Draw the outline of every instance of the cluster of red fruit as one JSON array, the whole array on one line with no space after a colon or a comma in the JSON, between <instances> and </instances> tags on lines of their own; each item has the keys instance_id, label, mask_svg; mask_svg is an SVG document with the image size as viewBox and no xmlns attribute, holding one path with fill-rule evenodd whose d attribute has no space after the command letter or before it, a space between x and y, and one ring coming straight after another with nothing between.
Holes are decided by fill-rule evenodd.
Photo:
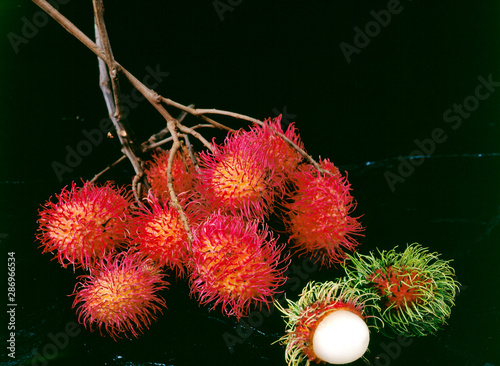
<instances>
[{"instance_id":1,"label":"cluster of red fruit","mask_svg":"<svg viewBox=\"0 0 500 366\"><path fill-rule=\"evenodd\" d=\"M103 185L85 182L81 188L74 184L57 195L54 203L50 199L40 211L38 238L45 252L53 252L63 266L81 267L89 272L76 286L74 306L78 306L80 320L91 329L97 327L115 338L128 333L137 336L165 304L157 292L168 285L162 273L167 268L180 277L188 278L192 294L203 304L220 305L224 314L239 318L248 314L252 306L269 306L279 288L286 280L284 273L289 263L290 252L317 257L325 267L342 262L346 256L345 250L352 250L358 243L351 237L362 230L360 223L350 215L355 205L347 180L329 160L320 161L321 172L307 161L301 152L303 145L293 124L283 132L280 116L261 125L230 133L222 145L215 144L211 151L201 152L193 161L186 150L178 150L172 164L173 188L185 213L192 235L188 235L178 212L171 203L167 182L169 151L161 150L155 154L146 171L147 178L152 188L142 203L133 202L132 193L109 182ZM282 219L287 231L291 251L277 239L268 225L271 214ZM283 134L292 144L288 143L275 132Z\"/></svg>"}]
</instances>

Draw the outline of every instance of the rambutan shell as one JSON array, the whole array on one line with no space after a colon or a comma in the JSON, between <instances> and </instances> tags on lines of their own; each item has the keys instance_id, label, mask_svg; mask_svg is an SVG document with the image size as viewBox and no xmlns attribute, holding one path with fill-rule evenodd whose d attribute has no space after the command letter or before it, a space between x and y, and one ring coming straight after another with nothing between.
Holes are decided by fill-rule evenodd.
<instances>
[{"instance_id":1,"label":"rambutan shell","mask_svg":"<svg viewBox=\"0 0 500 366\"><path fill-rule=\"evenodd\" d=\"M284 272L288 265L287 258L280 258L284 246L278 246L266 227L259 228L257 222L249 222L239 216L230 216L217 213L213 215L197 228L193 245L193 267L190 283L192 294L196 294L201 304L213 303L213 308L220 304L224 314L239 318L247 315L252 307L268 306L278 289L285 281Z\"/></svg>"},{"instance_id":2,"label":"rambutan shell","mask_svg":"<svg viewBox=\"0 0 500 366\"><path fill-rule=\"evenodd\" d=\"M312 165L306 165L291 174L291 179L295 186L295 190L291 194L290 199L284 204L284 222L290 235L292 246L301 255L312 255L324 265L329 266L343 261L346 257L345 250L354 250L358 243L352 235L359 235L363 229L357 218L350 216L356 205L350 193L351 189L346 177L342 177L336 166L324 159L321 163L321 167L331 173L320 175Z\"/></svg>"},{"instance_id":3,"label":"rambutan shell","mask_svg":"<svg viewBox=\"0 0 500 366\"><path fill-rule=\"evenodd\" d=\"M164 276L153 262L145 258L143 254L131 250L103 258L94 267L90 275L79 276L80 282L75 286L73 307L77 307L78 320L92 331L98 329L102 336L104 331L114 339L130 335L137 337L145 328L149 328L151 321L156 319L155 313L161 312L161 308L165 306L164 299L156 293L165 288L169 283L163 280Z\"/></svg>"},{"instance_id":4,"label":"rambutan shell","mask_svg":"<svg viewBox=\"0 0 500 366\"><path fill-rule=\"evenodd\" d=\"M88 268L96 259L114 251L118 248L126 246L129 235L128 229L129 221L129 209L131 202L131 193L122 188L118 190L113 183L107 182L103 187L87 181L80 189L74 182L69 190L66 186L60 194L56 195L56 202L48 200L39 212L39 232L36 237L42 244L43 252L56 252L56 257L63 267L71 264L76 267L81 266Z\"/></svg>"},{"instance_id":5,"label":"rambutan shell","mask_svg":"<svg viewBox=\"0 0 500 366\"><path fill-rule=\"evenodd\" d=\"M169 202L160 202L158 198L151 192L148 196L148 201L149 207L143 207L135 213L132 224L134 230L132 242L138 251L144 254L161 266L166 266L181 275L185 275L185 267L188 256L188 237L183 224L180 219L177 210L170 206Z\"/></svg>"}]
</instances>

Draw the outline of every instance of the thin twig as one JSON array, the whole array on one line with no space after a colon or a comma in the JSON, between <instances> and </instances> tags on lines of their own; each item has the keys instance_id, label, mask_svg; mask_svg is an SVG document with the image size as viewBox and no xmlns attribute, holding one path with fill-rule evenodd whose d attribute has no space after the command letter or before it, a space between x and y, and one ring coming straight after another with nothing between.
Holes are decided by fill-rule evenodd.
<instances>
[{"instance_id":1,"label":"thin twig","mask_svg":"<svg viewBox=\"0 0 500 366\"><path fill-rule=\"evenodd\" d=\"M154 134L146 141L141 144L142 150L144 152L151 149L155 148L169 141L173 141L171 137L164 139L165 136L169 134L169 131L167 127L166 127L159 131L158 133ZM182 122L188 114L188 113L184 111L183 110L177 118L177 122ZM190 106L194 106L193 104Z\"/></svg>"},{"instance_id":2,"label":"thin twig","mask_svg":"<svg viewBox=\"0 0 500 366\"><path fill-rule=\"evenodd\" d=\"M60 24L71 34L86 46L107 64L110 62L106 56L104 50L91 40L72 23L54 8L45 0L31 0L37 5L45 11ZM158 95L143 84L115 60L114 64L116 69L124 73L124 74L131 83L160 113L167 121L175 119L160 105L161 100Z\"/></svg>"},{"instance_id":3,"label":"thin twig","mask_svg":"<svg viewBox=\"0 0 500 366\"><path fill-rule=\"evenodd\" d=\"M188 150L190 158L197 172L200 172L200 168L199 168L197 160L194 153L193 147L191 143L189 138L189 134L187 134L183 137L186 144L186 146Z\"/></svg>"},{"instance_id":4,"label":"thin twig","mask_svg":"<svg viewBox=\"0 0 500 366\"><path fill-rule=\"evenodd\" d=\"M127 157L126 155L122 155L120 158L108 166L100 172L96 174L92 180L90 182L92 183L96 181L98 179L104 174L112 168L118 164L122 161L126 159Z\"/></svg>"},{"instance_id":5,"label":"thin twig","mask_svg":"<svg viewBox=\"0 0 500 366\"><path fill-rule=\"evenodd\" d=\"M169 105L186 112L190 114L201 118L207 122L220 129L226 130L229 131L233 131L233 129L211 119L201 114L197 113L197 110L193 108L190 106L186 106L180 103L174 101L168 98L161 97L161 101L166 104Z\"/></svg>"},{"instance_id":6,"label":"thin twig","mask_svg":"<svg viewBox=\"0 0 500 366\"><path fill-rule=\"evenodd\" d=\"M209 149L212 153L214 150L212 144L204 138L201 134L189 127L179 124L177 124L177 127L180 131L191 134L193 136L203 143L203 145Z\"/></svg>"},{"instance_id":7,"label":"thin twig","mask_svg":"<svg viewBox=\"0 0 500 366\"><path fill-rule=\"evenodd\" d=\"M106 64L110 75L114 99L115 105L115 116L118 121L121 121L123 117L122 114L120 97L121 93L118 79L118 75L109 39L105 25L103 16L104 10L104 6L101 0L93 0L93 4L95 21L95 25L97 30L96 35L96 40L100 39L100 45L98 41L96 44L102 48L105 54L107 60Z\"/></svg>"},{"instance_id":8,"label":"thin twig","mask_svg":"<svg viewBox=\"0 0 500 366\"><path fill-rule=\"evenodd\" d=\"M197 109L189 108L191 109L184 109L193 115L197 116L205 114L213 114L224 115L239 119L245 120L256 124L262 126L264 125L264 122L254 118L244 115L228 111L221 110L215 109ZM279 136L293 148L297 151L313 165L320 173L325 174L331 174L333 173L323 170L320 166L306 151L301 148L282 133L276 130L270 126L268 126L273 132ZM179 106L180 104L169 99L163 98L162 101L170 105L175 106Z\"/></svg>"},{"instance_id":9,"label":"thin twig","mask_svg":"<svg viewBox=\"0 0 500 366\"><path fill-rule=\"evenodd\" d=\"M215 126L211 124L199 124L197 125L189 127L194 130L200 128L215 128Z\"/></svg>"},{"instance_id":10,"label":"thin twig","mask_svg":"<svg viewBox=\"0 0 500 366\"><path fill-rule=\"evenodd\" d=\"M110 86L110 81L106 64L101 58L98 58L100 81L100 85L106 104L108 111L108 115L114 126L121 145L122 146L121 150L128 159L132 165L137 177L143 177L143 171L140 159L133 153L132 142L129 138L129 135L125 127L117 118L121 115L116 112L116 102L119 103L119 99L114 95L114 91L119 90L114 82L113 91L112 93ZM96 25L95 27L96 31L96 40L98 44L102 41ZM134 193L136 199L140 205L140 203L135 190ZM93 178L96 179L97 176Z\"/></svg>"},{"instance_id":11,"label":"thin twig","mask_svg":"<svg viewBox=\"0 0 500 366\"><path fill-rule=\"evenodd\" d=\"M104 52L101 47L100 47L89 38L85 34L66 18L53 7L45 0L31 0L61 25L71 34L74 36L100 58L104 60L107 64L108 61Z\"/></svg>"},{"instance_id":12,"label":"thin twig","mask_svg":"<svg viewBox=\"0 0 500 366\"><path fill-rule=\"evenodd\" d=\"M168 121L167 126L173 138L174 142L169 152L169 157L167 169L167 184L171 199L171 205L177 210L180 219L183 224L185 230L187 235L190 246L190 252L193 240L193 235L189 224L186 216L182 207L179 203L178 198L174 189L173 184L173 180L172 169L174 161L175 155L180 147L181 145L177 133L175 129L175 121Z\"/></svg>"},{"instance_id":13,"label":"thin twig","mask_svg":"<svg viewBox=\"0 0 500 366\"><path fill-rule=\"evenodd\" d=\"M263 122L257 119L248 116L233 112L215 109L195 109L196 113L196 115L213 114L224 115L239 119L245 120L256 124L262 125L264 123Z\"/></svg>"},{"instance_id":14,"label":"thin twig","mask_svg":"<svg viewBox=\"0 0 500 366\"><path fill-rule=\"evenodd\" d=\"M140 181L142 177L142 173L140 174L136 174L133 179L132 182L132 189L135 199L138 204L138 205L143 206L143 204L141 200L142 195L141 194L141 186L142 188Z\"/></svg>"},{"instance_id":15,"label":"thin twig","mask_svg":"<svg viewBox=\"0 0 500 366\"><path fill-rule=\"evenodd\" d=\"M154 149L168 142L173 141L173 137L171 136L169 137L164 139L147 146L148 147L145 147L143 151L145 152L146 151Z\"/></svg>"}]
</instances>

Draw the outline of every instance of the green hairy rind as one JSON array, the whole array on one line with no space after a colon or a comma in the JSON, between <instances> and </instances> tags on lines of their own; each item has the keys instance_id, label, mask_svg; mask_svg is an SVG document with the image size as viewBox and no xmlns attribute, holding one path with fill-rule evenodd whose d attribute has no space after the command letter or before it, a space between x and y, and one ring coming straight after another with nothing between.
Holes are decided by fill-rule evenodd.
<instances>
[{"instance_id":1,"label":"green hairy rind","mask_svg":"<svg viewBox=\"0 0 500 366\"><path fill-rule=\"evenodd\" d=\"M365 255L357 253L350 255L344 266L348 277L357 281L364 287L376 289L376 284L368 279L377 270L382 270L385 275L389 266L394 270L414 271L419 274L419 279L423 278L427 281L425 287L421 283L412 283L400 282L417 291L419 302L406 302L398 308L393 304L387 307L382 306L383 309L379 316L384 322L386 326L382 331L385 335L423 336L436 333L445 324L451 313L451 309L455 304L454 300L459 288L459 284L455 279L455 272L448 261L439 259L439 254L430 252L424 247L417 243L412 243L402 252L396 252L397 247L389 251L378 251L378 257L372 253Z\"/></svg>"},{"instance_id":2,"label":"green hairy rind","mask_svg":"<svg viewBox=\"0 0 500 366\"><path fill-rule=\"evenodd\" d=\"M369 326L378 330L378 325L374 314L380 313L380 297L373 291L367 291L362 287L357 279L344 278L336 281L329 281L321 283L311 281L303 289L298 301L286 300L288 308L283 307L278 301L275 304L278 310L282 313L286 326L286 334L277 341L286 346L285 355L285 359L289 366L297 366L303 364L309 366L311 362L303 351L301 342L296 333L296 327L298 323L306 314L306 310L313 305L317 303L338 303L349 304L353 306L362 313L366 321L370 321ZM309 314L309 318L313 321L323 314Z\"/></svg>"}]
</instances>

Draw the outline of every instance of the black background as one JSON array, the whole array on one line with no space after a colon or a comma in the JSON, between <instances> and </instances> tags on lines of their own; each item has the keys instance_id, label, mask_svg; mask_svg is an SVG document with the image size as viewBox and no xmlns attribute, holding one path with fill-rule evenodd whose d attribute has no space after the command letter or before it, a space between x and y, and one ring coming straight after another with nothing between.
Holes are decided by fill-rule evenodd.
<instances>
[{"instance_id":1,"label":"black background","mask_svg":"<svg viewBox=\"0 0 500 366\"><path fill-rule=\"evenodd\" d=\"M154 90L184 104L195 103L197 107L229 110L262 119L284 112L296 123L309 154L328 158L348 172L358 206L356 211L366 229L359 250L364 253L417 241L453 261L462 288L448 325L435 336L413 339L410 345L398 346L379 334L373 334L367 359L374 365L499 365L498 345L499 313L498 279L500 202L499 197L499 139L500 91L495 90L455 129L443 119L443 113L473 94L481 76L500 81L498 1L400 1L401 13L393 15L390 22L348 63L339 46L344 41L354 46L355 27L364 28L374 17L369 11L387 9L388 1L232 1L232 10L219 15L212 1L105 1L105 18L115 58L140 80L147 74L146 66L170 73ZM185 281L170 277L171 287L162 293L169 308L140 339L114 341L79 326L72 337L61 335L77 321L70 298L78 273L62 268L48 255L42 255L34 238L38 207L73 180L88 179L121 155L115 139L101 143L60 181L52 168L53 161L65 164L66 146L75 147L85 138L81 131L95 129L107 113L98 84L97 58L52 19L36 29L36 34L23 34L23 20L43 19L37 6L27 1L1 1L1 116L0 223L3 275L7 272L7 252L16 252L16 361L7 358L6 337L2 335L1 362L7 365L43 365L32 353L53 350L55 336L62 344L50 365L285 365L283 347L272 343L283 334L284 325L276 311L261 321L258 314L244 334L240 323L199 305L191 298ZM165 123L147 102L141 102L128 117L141 141L161 129ZM91 1L63 0L59 10L92 38L93 22ZM414 141L429 139L434 128L442 128L448 138L420 161L407 159L417 147ZM383 173L397 173L403 158L415 170L390 190ZM309 279L321 281L342 276L340 270L315 269L299 280L301 288ZM129 184L132 170L126 161L103 178ZM229 350L222 335L237 335L242 341ZM283 290L294 300L300 290L289 284ZM13 37L25 37L26 43L12 44ZM8 318L0 326L6 335ZM132 92L123 79L124 93ZM236 128L241 122L228 120Z\"/></svg>"}]
</instances>

